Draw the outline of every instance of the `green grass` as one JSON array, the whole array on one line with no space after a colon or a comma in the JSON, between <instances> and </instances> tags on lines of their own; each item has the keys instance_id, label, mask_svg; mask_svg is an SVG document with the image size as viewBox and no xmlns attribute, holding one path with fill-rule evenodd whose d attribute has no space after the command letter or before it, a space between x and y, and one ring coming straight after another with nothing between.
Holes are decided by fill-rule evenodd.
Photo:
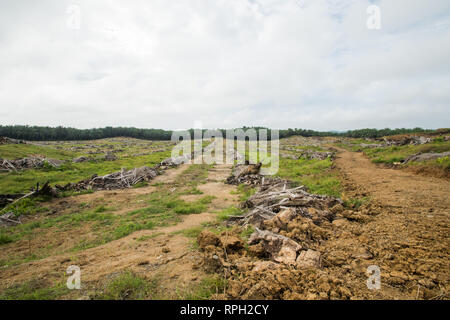
<instances>
[{"instance_id":1,"label":"green grass","mask_svg":"<svg viewBox=\"0 0 450 320\"><path fill-rule=\"evenodd\" d=\"M282 178L290 180L297 184L306 186L310 192L320 194L340 197L342 191L339 179L336 172L332 171L332 159L321 160L311 159L302 159L296 160L280 157L279 164L279 169L276 175ZM236 193L240 195L239 200L244 201L248 199L255 191L251 187L243 186L239 186ZM294 148L300 152L307 149L318 151L324 151L328 150L319 146L310 146L298 145ZM245 156L248 161L250 155L247 141ZM258 152L252 155L262 161L260 152ZM290 141L282 139L280 144L290 144ZM280 150L280 152L287 153L296 153L293 151ZM269 164L262 166L266 168ZM270 158L270 152L267 156Z\"/></svg>"},{"instance_id":2,"label":"green grass","mask_svg":"<svg viewBox=\"0 0 450 320\"><path fill-rule=\"evenodd\" d=\"M140 188L144 187L149 186L149 183L144 181L145 182L140 182L134 185L133 184L133 188Z\"/></svg>"},{"instance_id":3,"label":"green grass","mask_svg":"<svg viewBox=\"0 0 450 320\"><path fill-rule=\"evenodd\" d=\"M184 195L199 195L204 193L196 187L192 187L192 188L182 193Z\"/></svg>"},{"instance_id":4,"label":"green grass","mask_svg":"<svg viewBox=\"0 0 450 320\"><path fill-rule=\"evenodd\" d=\"M280 167L277 176L290 180L300 185L305 185L311 193L340 197L342 191L340 181L336 173L331 168L333 163L331 159L320 160L312 159L311 160L303 159L295 160L282 158L280 161Z\"/></svg>"},{"instance_id":5,"label":"green grass","mask_svg":"<svg viewBox=\"0 0 450 320\"><path fill-rule=\"evenodd\" d=\"M0 158L9 159L13 159L29 157L36 156L41 156L49 158L64 160L72 159L78 155L78 153L70 151L64 150L60 150L53 148L45 146L41 146L26 144L5 144L0 146Z\"/></svg>"},{"instance_id":6,"label":"green grass","mask_svg":"<svg viewBox=\"0 0 450 320\"><path fill-rule=\"evenodd\" d=\"M201 213L205 211L207 207L203 204L199 203L186 203L182 205L180 205L175 207L174 210L175 213L184 215L189 214L197 214Z\"/></svg>"},{"instance_id":7,"label":"green grass","mask_svg":"<svg viewBox=\"0 0 450 320\"><path fill-rule=\"evenodd\" d=\"M363 148L363 152L375 163L388 163L400 162L404 160L408 157L415 154L420 153L431 153L429 152L439 153L443 152L450 151L450 141L437 140L433 141L433 142L421 145L387 146L389 147L373 148Z\"/></svg>"},{"instance_id":8,"label":"green grass","mask_svg":"<svg viewBox=\"0 0 450 320\"><path fill-rule=\"evenodd\" d=\"M448 156L437 159L430 160L418 162L411 162L407 164L408 166L413 167L419 167L436 168L448 172L450 171L450 158Z\"/></svg>"},{"instance_id":9,"label":"green grass","mask_svg":"<svg viewBox=\"0 0 450 320\"><path fill-rule=\"evenodd\" d=\"M364 204L365 204L370 201L369 198L365 197L361 198L351 198L344 201L344 206L348 208L355 209L357 210L358 209Z\"/></svg>"},{"instance_id":10,"label":"green grass","mask_svg":"<svg viewBox=\"0 0 450 320\"><path fill-rule=\"evenodd\" d=\"M25 198L7 206L0 210L0 214L3 214L7 212L12 212L17 217L24 215L31 215L33 214L47 212L49 209L38 204L49 199L46 197L40 197L38 198Z\"/></svg>"},{"instance_id":11,"label":"green grass","mask_svg":"<svg viewBox=\"0 0 450 320\"><path fill-rule=\"evenodd\" d=\"M242 215L244 212L240 209L233 206L231 206L223 210L218 213L218 217L219 221L224 221L228 219L232 216L238 215Z\"/></svg>"},{"instance_id":12,"label":"green grass","mask_svg":"<svg viewBox=\"0 0 450 320\"><path fill-rule=\"evenodd\" d=\"M213 167L213 165L203 164L192 164L178 176L175 181L176 185L186 186L190 186L192 190L201 183L205 183L208 175L209 170Z\"/></svg>"},{"instance_id":13,"label":"green grass","mask_svg":"<svg viewBox=\"0 0 450 320\"><path fill-rule=\"evenodd\" d=\"M152 297L156 291L158 282L154 279L151 281L149 281L144 278L129 271L125 271L107 283L107 284L103 292L95 295L93 299L104 300L140 300L147 299Z\"/></svg>"},{"instance_id":14,"label":"green grass","mask_svg":"<svg viewBox=\"0 0 450 320\"><path fill-rule=\"evenodd\" d=\"M0 294L0 300L54 300L70 292L66 285L62 283L51 286L46 286L39 280L31 280L4 290Z\"/></svg>"},{"instance_id":15,"label":"green grass","mask_svg":"<svg viewBox=\"0 0 450 320\"><path fill-rule=\"evenodd\" d=\"M6 244L14 241L14 239L9 235L5 233L3 232L5 231L0 230L0 245Z\"/></svg>"},{"instance_id":16,"label":"green grass","mask_svg":"<svg viewBox=\"0 0 450 320\"><path fill-rule=\"evenodd\" d=\"M254 194L256 193L257 189L251 186L243 184L241 184L238 186L236 191L231 191L230 194L235 194L239 195L239 201L244 202Z\"/></svg>"},{"instance_id":17,"label":"green grass","mask_svg":"<svg viewBox=\"0 0 450 320\"><path fill-rule=\"evenodd\" d=\"M161 235L163 235L165 234L161 232L157 232L155 233L154 233L150 235L148 235L142 236L136 239L136 241L141 242L147 241L147 240L155 238Z\"/></svg>"},{"instance_id":18,"label":"green grass","mask_svg":"<svg viewBox=\"0 0 450 320\"><path fill-rule=\"evenodd\" d=\"M178 291L178 299L185 300L206 300L211 298L213 294L218 294L223 293L224 289L226 285L226 279L223 278L217 275L211 276L205 278L201 280L199 284L194 285L190 288L182 291Z\"/></svg>"},{"instance_id":19,"label":"green grass","mask_svg":"<svg viewBox=\"0 0 450 320\"><path fill-rule=\"evenodd\" d=\"M435 165L442 168L442 169L446 170L450 170L450 158L447 156L446 156L439 159L431 160L429 162L430 165Z\"/></svg>"},{"instance_id":20,"label":"green grass","mask_svg":"<svg viewBox=\"0 0 450 320\"><path fill-rule=\"evenodd\" d=\"M192 238L197 238L197 236L206 228L202 227L193 227L191 228L190 228L174 232L173 234L181 234L187 237Z\"/></svg>"},{"instance_id":21,"label":"green grass","mask_svg":"<svg viewBox=\"0 0 450 320\"><path fill-rule=\"evenodd\" d=\"M101 205L96 208L94 210L95 213L99 213L104 212L109 210L111 210L103 205Z\"/></svg>"},{"instance_id":22,"label":"green grass","mask_svg":"<svg viewBox=\"0 0 450 320\"><path fill-rule=\"evenodd\" d=\"M124 237L136 231L143 230L149 230L154 228L155 227L155 223L151 221L149 221L145 223L138 223L130 222L123 224L120 225L116 228L115 229L113 233L114 237L114 239L119 239Z\"/></svg>"}]
</instances>

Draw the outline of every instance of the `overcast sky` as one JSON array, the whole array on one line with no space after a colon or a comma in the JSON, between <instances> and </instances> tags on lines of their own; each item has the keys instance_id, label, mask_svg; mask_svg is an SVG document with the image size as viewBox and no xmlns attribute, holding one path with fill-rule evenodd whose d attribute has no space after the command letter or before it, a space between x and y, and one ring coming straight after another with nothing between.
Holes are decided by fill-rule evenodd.
<instances>
[{"instance_id":1,"label":"overcast sky","mask_svg":"<svg viewBox=\"0 0 450 320\"><path fill-rule=\"evenodd\" d=\"M50 1L0 0L0 124L60 125L87 128L109 126L131 126L145 128L184 129L199 123L208 128L228 128L246 125L261 125L276 128L304 128L320 130L341 130L371 127L417 127L437 128L450 127L450 0L387 0L377 1L355 0L134 0L127 1L57 0ZM372 4L378 5L381 13L381 29L369 29L367 7Z\"/></svg>"}]
</instances>

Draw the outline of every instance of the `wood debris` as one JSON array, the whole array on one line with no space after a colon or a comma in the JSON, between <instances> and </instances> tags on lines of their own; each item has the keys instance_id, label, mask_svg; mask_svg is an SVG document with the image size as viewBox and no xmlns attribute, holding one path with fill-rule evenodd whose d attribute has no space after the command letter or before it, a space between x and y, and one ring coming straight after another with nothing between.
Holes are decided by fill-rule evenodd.
<instances>
[{"instance_id":1,"label":"wood debris","mask_svg":"<svg viewBox=\"0 0 450 320\"><path fill-rule=\"evenodd\" d=\"M38 157L29 157L25 158L12 160L2 159L0 157L0 171L4 171L6 172L22 170L29 169L38 169L43 167L47 164L53 167L57 167L61 166L64 161L55 159L50 159Z\"/></svg>"},{"instance_id":2,"label":"wood debris","mask_svg":"<svg viewBox=\"0 0 450 320\"><path fill-rule=\"evenodd\" d=\"M252 225L256 231L249 238L249 245L258 245L261 251L275 262L290 265L295 265L300 268L321 267L321 258L320 253L310 248L310 244L327 236L327 231L320 228L323 223L331 223L334 219L338 207L342 207L342 201L337 198L309 193L304 186L293 187L291 182L279 178L263 177L255 171L257 167L253 165L239 166L233 171L233 175L228 179L229 183L245 183L249 180L251 185L256 181L261 181L258 191L242 204L242 207L250 209L243 215L229 217L229 224L236 224L242 226ZM304 242L298 242L301 238Z\"/></svg>"}]
</instances>

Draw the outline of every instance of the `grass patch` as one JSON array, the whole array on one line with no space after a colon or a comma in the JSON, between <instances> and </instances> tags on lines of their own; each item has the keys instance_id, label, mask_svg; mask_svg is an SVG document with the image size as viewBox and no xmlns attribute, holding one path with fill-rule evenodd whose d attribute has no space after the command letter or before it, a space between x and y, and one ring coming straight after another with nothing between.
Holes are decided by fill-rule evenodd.
<instances>
[{"instance_id":1,"label":"grass patch","mask_svg":"<svg viewBox=\"0 0 450 320\"><path fill-rule=\"evenodd\" d=\"M364 204L368 203L370 201L369 198L365 197L361 198L351 198L344 200L344 206L348 208L355 209L357 210L358 209Z\"/></svg>"},{"instance_id":2,"label":"grass patch","mask_svg":"<svg viewBox=\"0 0 450 320\"><path fill-rule=\"evenodd\" d=\"M11 236L7 234L0 230L0 245L2 245L13 242L14 240Z\"/></svg>"},{"instance_id":3,"label":"grass patch","mask_svg":"<svg viewBox=\"0 0 450 320\"><path fill-rule=\"evenodd\" d=\"M190 228L174 232L173 234L181 234L187 237L192 238L197 238L197 236L206 228L202 227L193 227L191 228Z\"/></svg>"},{"instance_id":4,"label":"grass patch","mask_svg":"<svg viewBox=\"0 0 450 320\"><path fill-rule=\"evenodd\" d=\"M53 148L45 146L41 146L28 144L5 144L0 146L0 158L9 159L15 159L36 156L42 156L46 158L51 158L63 160L67 160L77 156L77 153L75 152L64 150L60 150Z\"/></svg>"},{"instance_id":5,"label":"grass patch","mask_svg":"<svg viewBox=\"0 0 450 320\"><path fill-rule=\"evenodd\" d=\"M181 193L183 195L198 195L203 194L203 192L197 188L195 187L192 188L186 191Z\"/></svg>"},{"instance_id":6,"label":"grass patch","mask_svg":"<svg viewBox=\"0 0 450 320\"><path fill-rule=\"evenodd\" d=\"M420 153L440 153L450 151L450 141L435 140L430 143L419 145L390 146L386 147L374 148L364 148L363 151L374 163L385 163L390 164L396 162L402 162L408 157L415 154Z\"/></svg>"},{"instance_id":7,"label":"grass patch","mask_svg":"<svg viewBox=\"0 0 450 320\"><path fill-rule=\"evenodd\" d=\"M31 280L4 290L0 295L0 300L53 300L58 298L64 295L69 293L69 289L67 288L65 284L59 284L49 287L44 285L42 281L38 280Z\"/></svg>"},{"instance_id":8,"label":"grass patch","mask_svg":"<svg viewBox=\"0 0 450 320\"><path fill-rule=\"evenodd\" d=\"M211 298L215 294L223 293L224 289L226 285L226 279L219 277L221 276L215 275L217 276L212 276L202 279L200 283L191 287L191 288L186 290L182 292L178 292L178 299L185 300L206 300Z\"/></svg>"},{"instance_id":9,"label":"grass patch","mask_svg":"<svg viewBox=\"0 0 450 320\"><path fill-rule=\"evenodd\" d=\"M186 203L177 206L173 209L175 213L184 215L189 214L198 214L203 212L207 209L206 205L205 205L201 203Z\"/></svg>"},{"instance_id":10,"label":"grass patch","mask_svg":"<svg viewBox=\"0 0 450 320\"><path fill-rule=\"evenodd\" d=\"M295 160L282 158L280 161L280 166L278 176L292 181L300 185L305 185L311 193L340 197L342 191L339 179L336 173L331 168L333 163L331 159L320 160L312 159L311 160L303 159Z\"/></svg>"},{"instance_id":11,"label":"grass patch","mask_svg":"<svg viewBox=\"0 0 450 320\"><path fill-rule=\"evenodd\" d=\"M228 219L232 216L241 215L245 212L244 211L240 209L233 206L230 206L230 207L223 210L218 213L218 217L219 221L224 221Z\"/></svg>"},{"instance_id":12,"label":"grass patch","mask_svg":"<svg viewBox=\"0 0 450 320\"><path fill-rule=\"evenodd\" d=\"M248 185L242 184L240 184L237 188L237 190L234 190L229 193L231 194L235 194L239 195L239 201L244 202L254 194L255 194L257 190L253 187Z\"/></svg>"},{"instance_id":13,"label":"grass patch","mask_svg":"<svg viewBox=\"0 0 450 320\"><path fill-rule=\"evenodd\" d=\"M178 176L175 181L175 184L184 186L188 186L195 187L199 184L205 182L208 175L209 170L213 167L213 165L205 164L192 164Z\"/></svg>"},{"instance_id":14,"label":"grass patch","mask_svg":"<svg viewBox=\"0 0 450 320\"><path fill-rule=\"evenodd\" d=\"M155 280L149 281L142 277L135 274L130 271L126 271L116 277L109 282L104 289L103 293L98 294L93 298L100 300L142 300L153 296L152 295L156 291L157 285L157 281Z\"/></svg>"},{"instance_id":15,"label":"grass patch","mask_svg":"<svg viewBox=\"0 0 450 320\"><path fill-rule=\"evenodd\" d=\"M38 213L46 212L50 209L40 206L39 203L48 200L48 198L44 197L33 198L29 197L8 205L0 211L0 215L7 212L12 212L17 217L24 215L30 215Z\"/></svg>"},{"instance_id":16,"label":"grass patch","mask_svg":"<svg viewBox=\"0 0 450 320\"><path fill-rule=\"evenodd\" d=\"M144 181L142 182L140 182L134 185L133 184L133 188L140 188L149 186L149 183Z\"/></svg>"},{"instance_id":17,"label":"grass patch","mask_svg":"<svg viewBox=\"0 0 450 320\"><path fill-rule=\"evenodd\" d=\"M154 228L155 227L155 223L151 221L149 221L145 223L138 223L130 222L121 225L116 228L115 229L113 233L114 237L114 239L119 239L128 235L136 231L143 230L150 230Z\"/></svg>"},{"instance_id":18,"label":"grass patch","mask_svg":"<svg viewBox=\"0 0 450 320\"><path fill-rule=\"evenodd\" d=\"M142 242L146 241L150 239L152 239L164 234L165 233L159 232L155 232L157 233L154 233L150 235L148 235L142 236L136 239L136 241Z\"/></svg>"}]
</instances>

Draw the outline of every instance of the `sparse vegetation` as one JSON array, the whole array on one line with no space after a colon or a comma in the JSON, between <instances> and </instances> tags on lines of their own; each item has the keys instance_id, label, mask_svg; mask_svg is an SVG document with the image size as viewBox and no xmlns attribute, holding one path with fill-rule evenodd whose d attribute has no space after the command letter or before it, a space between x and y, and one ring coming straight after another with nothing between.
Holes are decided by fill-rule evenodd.
<instances>
[{"instance_id":1,"label":"sparse vegetation","mask_svg":"<svg viewBox=\"0 0 450 320\"><path fill-rule=\"evenodd\" d=\"M243 211L240 209L233 206L230 207L223 210L218 213L218 218L220 221L224 221L228 219L230 216L239 215L243 214Z\"/></svg>"},{"instance_id":2,"label":"sparse vegetation","mask_svg":"<svg viewBox=\"0 0 450 320\"><path fill-rule=\"evenodd\" d=\"M341 185L337 173L332 170L332 160L328 159L322 160L311 159L313 160L302 159L296 160L282 158L280 161L280 168L277 175L283 178L296 182L300 185L304 185L309 189L311 193L314 193L339 197L341 193Z\"/></svg>"},{"instance_id":3,"label":"sparse vegetation","mask_svg":"<svg viewBox=\"0 0 450 320\"><path fill-rule=\"evenodd\" d=\"M450 151L450 141L441 141L437 140L427 144L418 145L391 146L380 148L363 148L363 152L375 163L389 163L400 162L404 160L409 156L419 153L431 153L429 152L439 153L447 151Z\"/></svg>"},{"instance_id":4,"label":"sparse vegetation","mask_svg":"<svg viewBox=\"0 0 450 320\"><path fill-rule=\"evenodd\" d=\"M211 276L205 278L201 280L199 284L191 286L191 287L185 290L178 291L178 299L189 300L205 300L211 298L212 295L217 294L223 293L224 288L226 284L226 280L219 276Z\"/></svg>"},{"instance_id":5,"label":"sparse vegetation","mask_svg":"<svg viewBox=\"0 0 450 320\"><path fill-rule=\"evenodd\" d=\"M238 186L236 191L232 191L231 194L238 194L239 196L239 201L243 202L245 201L256 192L256 188L254 187L242 184Z\"/></svg>"},{"instance_id":6,"label":"sparse vegetation","mask_svg":"<svg viewBox=\"0 0 450 320\"><path fill-rule=\"evenodd\" d=\"M125 271L108 282L103 292L96 294L93 298L100 300L140 300L152 298L152 296L156 290L157 284L157 280L153 279L149 281L141 276L137 275L130 271Z\"/></svg>"},{"instance_id":7,"label":"sparse vegetation","mask_svg":"<svg viewBox=\"0 0 450 320\"><path fill-rule=\"evenodd\" d=\"M32 280L16 285L9 288L0 293L0 300L53 300L58 298L68 293L70 289L67 289L66 285L62 283L51 286L47 286L43 281L37 280Z\"/></svg>"}]
</instances>

